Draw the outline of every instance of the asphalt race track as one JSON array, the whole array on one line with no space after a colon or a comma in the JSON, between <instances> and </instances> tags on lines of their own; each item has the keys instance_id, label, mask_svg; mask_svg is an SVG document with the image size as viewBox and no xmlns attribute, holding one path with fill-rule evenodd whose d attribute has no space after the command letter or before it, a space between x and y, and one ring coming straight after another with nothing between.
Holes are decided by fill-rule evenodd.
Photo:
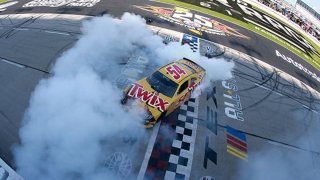
<instances>
[{"instance_id":1,"label":"asphalt race track","mask_svg":"<svg viewBox=\"0 0 320 180\"><path fill-rule=\"evenodd\" d=\"M226 59L235 63L232 80L211 82L210 86L198 97L188 102L147 132L147 138L138 139L133 134L114 136L116 144L107 144L105 148L112 146L113 154L107 154L103 159L107 168L118 174L120 179L200 179L206 177L216 179L260 179L264 178L279 179L289 171L291 178L320 177L320 145L319 138L320 108L319 83L307 76L303 72L288 65L276 55L275 49L290 57L304 66L320 75L319 71L291 52L270 40L230 23L218 20L231 27L237 29L244 35L250 37L250 41L239 37L204 34L200 37L220 44L225 47L200 39L200 54L204 54L204 48L210 46L217 50L216 57ZM28 108L30 96L40 80L52 76L51 69L57 58L64 52L73 46L80 36L81 21L89 18L80 15L98 16L108 14L118 17L124 12L131 12L153 19L151 25L191 34L189 30L177 25L158 19L157 16L132 6L149 4L166 7L170 6L150 1L113 0L100 2L96 7L39 7L25 8L21 6L30 1L22 0L0 12L0 82L1 86L0 91L0 123L2 128L0 132L0 157L14 167L12 147L19 142L19 130L24 112ZM136 55L124 63L123 68L134 66L144 58L143 55ZM115 168L120 158L123 167ZM281 172L276 172L283 167L289 167ZM75 14L70 17L58 14ZM132 149L140 149L136 155ZM308 88L298 79L314 89ZM48 16L40 13L54 13ZM117 80L126 79L120 75ZM265 174L265 171L278 173ZM143 62L151 62L147 58Z\"/></svg>"},{"instance_id":2,"label":"asphalt race track","mask_svg":"<svg viewBox=\"0 0 320 180\"><path fill-rule=\"evenodd\" d=\"M297 62L301 64L306 68L320 76L319 72L315 68L293 53L285 48L267 39L262 36L247 30L243 28L223 20L218 19L214 17L210 17L211 19L216 20L232 28L238 29L241 34L250 37L250 40L245 39L234 36L220 36L204 33L202 38L227 46L254 57L262 60L286 72L302 81L312 87L319 89L319 82L315 81L300 71L289 66L277 58L275 51L276 50L280 51L283 55L289 56ZM182 27L166 21L159 19L151 13L141 10L132 5L137 5L141 6L146 5L151 5L155 6L168 7L172 8L173 6L168 5L151 1L146 2L141 0L130 1L126 0L116 1L117 0L103 1L99 2L97 5L89 8L85 8L80 6L64 6L54 5L57 7L21 7L28 2L23 0L11 6L6 10L0 13L1 14L12 14L35 13L47 13L70 14L74 14L95 16L99 16L105 14L110 14L116 17L120 16L125 12L130 12L138 14L144 17L149 17L155 20L152 23L153 25L191 34L189 30ZM209 16L202 13L197 12L198 15Z\"/></svg>"},{"instance_id":3,"label":"asphalt race track","mask_svg":"<svg viewBox=\"0 0 320 180\"><path fill-rule=\"evenodd\" d=\"M28 106L28 100L31 94L39 80L50 75L50 67L57 57L66 49L71 47L80 32L79 30L80 24L79 22L65 21L55 21L54 19L46 21L40 21L34 22L33 18L30 17L14 21L2 21L2 26L0 30L2 35L1 42L1 78L2 86L7 88L1 88L1 98L3 103L1 103L1 118L4 128L1 132L1 137L6 137L5 139L1 140L1 157L6 160L12 159L12 157L8 151L10 149L5 150L6 144L12 144L19 141L17 137L18 129L19 128L24 111ZM20 25L21 24L34 30L31 31L15 30L14 28ZM59 30L60 34L55 33ZM49 31L54 28L55 31ZM42 61L38 61L37 59L42 59Z\"/></svg>"}]
</instances>

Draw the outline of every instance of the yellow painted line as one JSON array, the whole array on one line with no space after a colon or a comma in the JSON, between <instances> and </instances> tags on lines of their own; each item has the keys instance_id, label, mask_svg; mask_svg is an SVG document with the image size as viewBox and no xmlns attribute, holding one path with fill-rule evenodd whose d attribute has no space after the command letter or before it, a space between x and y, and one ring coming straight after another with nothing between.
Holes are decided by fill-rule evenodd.
<instances>
[{"instance_id":1,"label":"yellow painted line","mask_svg":"<svg viewBox=\"0 0 320 180\"><path fill-rule=\"evenodd\" d=\"M233 152L234 151L227 150L227 152L243 160L248 161L248 159L241 156Z\"/></svg>"},{"instance_id":2,"label":"yellow painted line","mask_svg":"<svg viewBox=\"0 0 320 180\"><path fill-rule=\"evenodd\" d=\"M233 147L229 145L227 145L227 148L235 152L236 153L237 153L243 156L248 157L247 154L244 153Z\"/></svg>"},{"instance_id":3,"label":"yellow painted line","mask_svg":"<svg viewBox=\"0 0 320 180\"><path fill-rule=\"evenodd\" d=\"M247 155L239 151L231 146L227 145L227 152L243 160L248 161L247 157L248 159L248 156Z\"/></svg>"},{"instance_id":4,"label":"yellow painted line","mask_svg":"<svg viewBox=\"0 0 320 180\"><path fill-rule=\"evenodd\" d=\"M190 10L188 9L179 7L175 7L176 10L179 10L185 12L190 12Z\"/></svg>"}]
</instances>

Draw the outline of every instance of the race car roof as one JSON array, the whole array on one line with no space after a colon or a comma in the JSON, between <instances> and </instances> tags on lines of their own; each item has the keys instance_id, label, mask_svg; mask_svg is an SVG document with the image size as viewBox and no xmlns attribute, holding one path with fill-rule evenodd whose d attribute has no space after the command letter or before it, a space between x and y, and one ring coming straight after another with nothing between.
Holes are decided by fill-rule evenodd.
<instances>
[{"instance_id":1,"label":"race car roof","mask_svg":"<svg viewBox=\"0 0 320 180\"><path fill-rule=\"evenodd\" d=\"M164 66L159 69L159 71L173 81L177 83L180 83L182 80L191 75L205 70L200 66L194 62L188 59L184 58L183 59L173 62ZM179 67L182 71L183 69L184 73L179 71ZM177 72L172 72L175 71ZM176 69L177 67L178 69Z\"/></svg>"},{"instance_id":2,"label":"race car roof","mask_svg":"<svg viewBox=\"0 0 320 180\"><path fill-rule=\"evenodd\" d=\"M191 60L186 58L184 58L178 61L180 64L184 64L185 65L189 68L195 73L197 73L201 71L205 71L205 69L198 64Z\"/></svg>"}]
</instances>

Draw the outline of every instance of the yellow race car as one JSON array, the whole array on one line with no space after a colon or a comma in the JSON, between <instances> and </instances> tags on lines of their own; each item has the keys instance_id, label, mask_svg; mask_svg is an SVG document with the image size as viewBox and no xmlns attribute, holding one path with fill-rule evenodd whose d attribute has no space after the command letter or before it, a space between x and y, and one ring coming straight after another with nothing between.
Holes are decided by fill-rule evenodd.
<instances>
[{"instance_id":1,"label":"yellow race car","mask_svg":"<svg viewBox=\"0 0 320 180\"><path fill-rule=\"evenodd\" d=\"M195 89L202 81L205 75L205 69L189 59L183 58L183 59L173 62L162 67L151 75L140 80L134 83L127 87L124 91L124 95L121 101L122 104L127 104L131 100L138 100L140 105L146 110L144 118L145 122L145 127L149 128L153 127L156 122L161 118L168 115L183 104L190 99L192 93Z\"/></svg>"}]
</instances>

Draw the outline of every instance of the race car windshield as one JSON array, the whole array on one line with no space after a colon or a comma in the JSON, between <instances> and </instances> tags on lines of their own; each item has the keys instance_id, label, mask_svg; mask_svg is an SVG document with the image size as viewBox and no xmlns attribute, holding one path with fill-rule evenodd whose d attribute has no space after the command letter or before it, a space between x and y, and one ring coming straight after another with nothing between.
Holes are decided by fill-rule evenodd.
<instances>
[{"instance_id":1,"label":"race car windshield","mask_svg":"<svg viewBox=\"0 0 320 180\"><path fill-rule=\"evenodd\" d=\"M154 73L146 79L149 84L150 84L151 88L152 88L159 93L163 94L168 97L172 97L175 93L178 86L178 84L174 82L164 75L158 71Z\"/></svg>"}]
</instances>

